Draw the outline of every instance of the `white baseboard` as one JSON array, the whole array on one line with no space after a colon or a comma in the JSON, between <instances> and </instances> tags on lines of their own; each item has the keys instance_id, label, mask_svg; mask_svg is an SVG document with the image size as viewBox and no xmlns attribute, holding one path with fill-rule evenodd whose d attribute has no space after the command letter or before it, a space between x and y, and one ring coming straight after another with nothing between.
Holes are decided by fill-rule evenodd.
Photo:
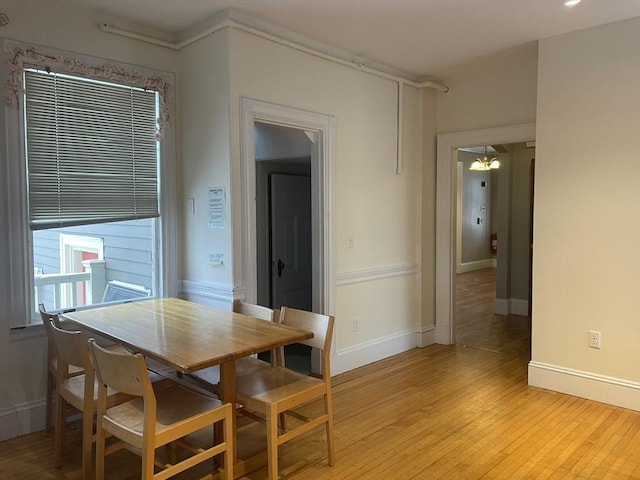
<instances>
[{"instance_id":1,"label":"white baseboard","mask_svg":"<svg viewBox=\"0 0 640 480\"><path fill-rule=\"evenodd\" d=\"M332 375L336 375L412 349L417 347L416 331L412 330L377 339L351 347L334 353L331 360L331 370Z\"/></svg>"},{"instance_id":2,"label":"white baseboard","mask_svg":"<svg viewBox=\"0 0 640 480\"><path fill-rule=\"evenodd\" d=\"M436 343L435 340L435 325L432 325L428 327L422 327L416 334L416 345L421 348L423 348Z\"/></svg>"},{"instance_id":3,"label":"white baseboard","mask_svg":"<svg viewBox=\"0 0 640 480\"><path fill-rule=\"evenodd\" d=\"M500 315L508 315L509 313L510 303L508 299L499 299L497 297L494 301L494 313Z\"/></svg>"},{"instance_id":4,"label":"white baseboard","mask_svg":"<svg viewBox=\"0 0 640 480\"><path fill-rule=\"evenodd\" d=\"M524 299L515 299L494 299L494 313L501 315L521 315L525 316L528 315L528 309L529 305L528 300Z\"/></svg>"},{"instance_id":5,"label":"white baseboard","mask_svg":"<svg viewBox=\"0 0 640 480\"><path fill-rule=\"evenodd\" d=\"M460 263L457 264L456 273L463 273L490 268L497 268L497 258L491 258L477 261Z\"/></svg>"},{"instance_id":6,"label":"white baseboard","mask_svg":"<svg viewBox=\"0 0 640 480\"><path fill-rule=\"evenodd\" d=\"M511 303L510 308L511 314L516 315L527 316L528 314L529 304L528 300L524 299L514 299L516 298L510 300Z\"/></svg>"},{"instance_id":7,"label":"white baseboard","mask_svg":"<svg viewBox=\"0 0 640 480\"><path fill-rule=\"evenodd\" d=\"M640 383L567 368L540 362L530 361L528 369L528 381L529 385L542 388L625 408L640 411Z\"/></svg>"},{"instance_id":8,"label":"white baseboard","mask_svg":"<svg viewBox=\"0 0 640 480\"><path fill-rule=\"evenodd\" d=\"M45 429L45 422L46 404L42 399L41 401L33 402L0 411L0 441L9 439L41 430Z\"/></svg>"}]
</instances>

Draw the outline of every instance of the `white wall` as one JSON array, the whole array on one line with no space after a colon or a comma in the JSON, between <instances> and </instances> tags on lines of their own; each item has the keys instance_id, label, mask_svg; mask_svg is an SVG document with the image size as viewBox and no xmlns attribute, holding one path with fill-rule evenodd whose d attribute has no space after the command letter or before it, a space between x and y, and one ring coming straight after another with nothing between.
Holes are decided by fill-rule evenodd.
<instances>
[{"instance_id":1,"label":"white wall","mask_svg":"<svg viewBox=\"0 0 640 480\"><path fill-rule=\"evenodd\" d=\"M230 185L231 169L229 162L230 155L229 94L229 45L228 30L224 29L184 48L180 53L180 68L183 75L181 86L182 168L182 196L181 200L182 224L182 264L183 294L187 298L219 305L232 300L234 251L232 247L233 229L231 210L232 200ZM226 198L225 228L210 228L208 222L209 187L225 187ZM223 253L223 265L211 265L209 255ZM195 213L189 212L187 199L193 198L195 202Z\"/></svg>"},{"instance_id":2,"label":"white wall","mask_svg":"<svg viewBox=\"0 0 640 480\"><path fill-rule=\"evenodd\" d=\"M44 0L2 0L2 11L10 18L10 23L0 30L3 39L19 40L33 46L44 46L81 54L104 58L106 63L116 61L171 72L176 72L177 54L169 50L102 33L96 28L100 20L80 9L67 7ZM0 376L0 440L44 428L44 402L46 379L46 340L42 328L30 328L28 335L23 332L9 332L5 298L0 297L0 362L2 366ZM8 216L4 211L0 216L0 229L4 232L10 231L16 226L1 223L8 222ZM4 128L0 128L1 141L0 155L6 157L7 140ZM2 268L0 276L0 292L7 292L6 265ZM0 254L4 261L8 254L5 234L0 243ZM0 118L5 119L5 90L1 91ZM7 66L2 62L0 73L4 86ZM17 161L17 158L1 158L0 160Z\"/></svg>"},{"instance_id":3,"label":"white wall","mask_svg":"<svg viewBox=\"0 0 640 480\"><path fill-rule=\"evenodd\" d=\"M239 105L241 96L334 116L336 125L335 204L334 220L335 234L333 239L338 277L367 270L414 265L413 272L372 281L359 280L337 287L335 313L337 319L335 341L337 359L334 363L334 373L372 360L384 354L383 343L396 351L415 346L415 333L419 324L419 307L417 265L419 254L419 220L421 133L420 93L411 87L405 87L405 117L403 172L396 176L396 134L397 86L395 82L377 77L231 29L230 36L230 55L232 198L237 205L240 201ZM357 316L361 331L353 333L352 322ZM234 250L240 252L240 236L234 242ZM348 248L348 236L353 236L354 248ZM242 260L236 255L236 266ZM237 226L241 219L234 217Z\"/></svg>"},{"instance_id":4,"label":"white wall","mask_svg":"<svg viewBox=\"0 0 640 480\"><path fill-rule=\"evenodd\" d=\"M420 263L421 267L420 286L420 295L422 305L419 346L423 347L435 342L435 287L436 277L435 273L436 235L436 145L437 119L436 110L438 98L444 93L431 89L425 89L422 93L421 113L422 117L422 189L420 219L421 228L420 247Z\"/></svg>"},{"instance_id":5,"label":"white wall","mask_svg":"<svg viewBox=\"0 0 640 480\"><path fill-rule=\"evenodd\" d=\"M442 80L451 90L446 94L438 95L437 112L437 133L446 133L522 124L535 121L536 115L537 47L537 42L533 42L470 61L440 73Z\"/></svg>"},{"instance_id":6,"label":"white wall","mask_svg":"<svg viewBox=\"0 0 640 480\"><path fill-rule=\"evenodd\" d=\"M511 245L510 268L510 294L509 298L528 301L529 295L531 228L531 161L535 156L535 148L526 148L525 143L517 143L509 145L512 176L510 238Z\"/></svg>"},{"instance_id":7,"label":"white wall","mask_svg":"<svg viewBox=\"0 0 640 480\"><path fill-rule=\"evenodd\" d=\"M261 123L256 123L254 131L255 155L256 161L271 160L294 159L309 158L311 155L311 148L312 142L307 136L304 131L291 128Z\"/></svg>"},{"instance_id":8,"label":"white wall","mask_svg":"<svg viewBox=\"0 0 640 480\"><path fill-rule=\"evenodd\" d=\"M640 244L640 155L638 151L638 133L640 129L640 41L640 19L636 18L540 41L539 68L534 243L533 345L530 383L640 410ZM587 347L588 329L602 331L602 348L598 350Z\"/></svg>"},{"instance_id":9,"label":"white wall","mask_svg":"<svg viewBox=\"0 0 640 480\"><path fill-rule=\"evenodd\" d=\"M529 315L529 290L531 211L530 165L535 153L534 149L526 148L525 142L507 144L508 153L500 155L501 163L497 178L498 192L497 225L496 229L498 240L496 295L494 306L495 313L502 314Z\"/></svg>"},{"instance_id":10,"label":"white wall","mask_svg":"<svg viewBox=\"0 0 640 480\"><path fill-rule=\"evenodd\" d=\"M494 179L497 180L498 171L469 171L470 164L480 155L472 152L458 151L458 162L462 162L463 166L462 171L462 192L461 258L456 261L467 264L478 263L485 265L493 259L490 248L491 221L492 209L492 190L498 186L494 184ZM479 217L482 223L476 223ZM481 186L483 181L486 186Z\"/></svg>"}]
</instances>

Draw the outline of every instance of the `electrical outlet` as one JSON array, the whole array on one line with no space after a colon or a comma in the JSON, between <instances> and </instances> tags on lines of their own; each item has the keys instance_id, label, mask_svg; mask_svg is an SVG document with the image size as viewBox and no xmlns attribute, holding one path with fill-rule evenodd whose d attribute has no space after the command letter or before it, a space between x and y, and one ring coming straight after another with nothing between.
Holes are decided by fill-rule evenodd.
<instances>
[{"instance_id":1,"label":"electrical outlet","mask_svg":"<svg viewBox=\"0 0 640 480\"><path fill-rule=\"evenodd\" d=\"M353 322L353 332L359 332L359 319L358 317L354 317Z\"/></svg>"},{"instance_id":2,"label":"electrical outlet","mask_svg":"<svg viewBox=\"0 0 640 480\"><path fill-rule=\"evenodd\" d=\"M588 335L588 346L592 348L600 349L601 347L601 331L589 330Z\"/></svg>"}]
</instances>

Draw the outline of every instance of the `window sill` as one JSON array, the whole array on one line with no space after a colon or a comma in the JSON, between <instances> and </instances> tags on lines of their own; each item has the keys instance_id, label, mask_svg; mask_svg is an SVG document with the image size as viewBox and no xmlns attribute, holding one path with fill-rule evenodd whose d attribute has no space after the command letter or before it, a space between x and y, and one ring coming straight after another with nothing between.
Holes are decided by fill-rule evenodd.
<instances>
[{"instance_id":1,"label":"window sill","mask_svg":"<svg viewBox=\"0 0 640 480\"><path fill-rule=\"evenodd\" d=\"M42 324L29 324L31 325L11 327L9 334L9 343L14 343L32 340L35 339L45 337L46 335L44 328Z\"/></svg>"}]
</instances>

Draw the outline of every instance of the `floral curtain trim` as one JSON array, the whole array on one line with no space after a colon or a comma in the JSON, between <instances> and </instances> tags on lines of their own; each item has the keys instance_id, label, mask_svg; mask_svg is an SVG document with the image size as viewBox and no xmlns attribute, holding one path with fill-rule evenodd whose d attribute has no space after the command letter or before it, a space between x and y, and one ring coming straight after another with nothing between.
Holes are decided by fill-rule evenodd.
<instances>
[{"instance_id":1,"label":"floral curtain trim","mask_svg":"<svg viewBox=\"0 0 640 480\"><path fill-rule=\"evenodd\" d=\"M90 78L102 79L159 92L159 117L157 121L158 126L156 136L159 141L163 138L170 120L168 102L171 86L163 77L150 77L141 75L136 71L132 71L117 65L110 65L90 66L77 59L69 59L60 54L55 56L40 53L33 47L24 47L14 46L9 52L9 58L7 59L8 71L7 87L8 92L4 103L11 108L19 108L19 99L24 93L22 78L24 73L25 65L33 65L50 72L54 67L63 69L65 73L71 73Z\"/></svg>"}]
</instances>

